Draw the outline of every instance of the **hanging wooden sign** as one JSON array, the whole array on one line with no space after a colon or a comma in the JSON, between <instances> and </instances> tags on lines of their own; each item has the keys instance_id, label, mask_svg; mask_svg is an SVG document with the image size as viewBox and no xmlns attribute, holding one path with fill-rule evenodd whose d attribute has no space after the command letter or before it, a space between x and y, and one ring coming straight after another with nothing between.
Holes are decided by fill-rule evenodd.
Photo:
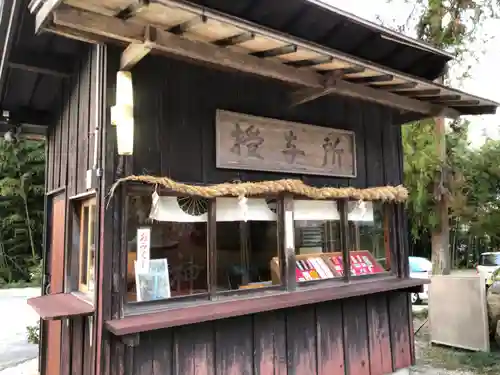
<instances>
[{"instance_id":1,"label":"hanging wooden sign","mask_svg":"<svg viewBox=\"0 0 500 375\"><path fill-rule=\"evenodd\" d=\"M355 136L352 131L341 130L273 119L259 117L218 110L216 117L216 163L218 168L240 169L264 171L346 177L356 178Z\"/></svg>"}]
</instances>

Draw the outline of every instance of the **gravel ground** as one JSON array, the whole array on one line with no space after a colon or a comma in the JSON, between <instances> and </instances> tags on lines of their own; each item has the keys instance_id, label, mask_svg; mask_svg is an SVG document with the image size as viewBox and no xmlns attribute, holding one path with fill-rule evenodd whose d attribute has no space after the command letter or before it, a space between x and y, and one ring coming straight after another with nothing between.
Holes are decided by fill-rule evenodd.
<instances>
[{"instance_id":1,"label":"gravel ground","mask_svg":"<svg viewBox=\"0 0 500 375\"><path fill-rule=\"evenodd\" d=\"M17 365L16 366L7 368L1 371L0 370L0 375L38 375L38 360L39 359L36 358L32 359Z\"/></svg>"},{"instance_id":2,"label":"gravel ground","mask_svg":"<svg viewBox=\"0 0 500 375\"><path fill-rule=\"evenodd\" d=\"M40 292L39 288L23 288L21 289L4 289L0 290L0 321L4 323L0 332L0 371L27 361L37 357L38 353L38 346L27 343L27 326L38 323L38 316L31 307L27 305L26 300L31 297L37 296Z\"/></svg>"}]
</instances>

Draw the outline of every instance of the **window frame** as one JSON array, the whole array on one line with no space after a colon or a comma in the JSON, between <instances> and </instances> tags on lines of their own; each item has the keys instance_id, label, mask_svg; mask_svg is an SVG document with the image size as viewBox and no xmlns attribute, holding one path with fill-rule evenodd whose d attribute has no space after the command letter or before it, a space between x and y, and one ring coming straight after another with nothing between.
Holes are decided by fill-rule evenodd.
<instances>
[{"instance_id":1,"label":"window frame","mask_svg":"<svg viewBox=\"0 0 500 375\"><path fill-rule=\"evenodd\" d=\"M94 282L94 289L90 290L89 291L90 271L92 267L94 270L94 278L95 276L95 258L96 254L95 243L95 226L96 222L95 218L96 208L96 197L92 197L80 201L79 209L80 213L80 223L79 230L80 242L78 252L78 263L79 267L78 278L78 291L87 294L93 293L95 289L95 279ZM86 261L86 283L82 282L83 276L82 270L83 262L84 245L85 243ZM94 257L93 261L90 261L91 258L92 246L94 246ZM85 209L88 208L88 214L87 221L85 224ZM93 229L91 225L92 221L94 225Z\"/></svg>"},{"instance_id":2,"label":"window frame","mask_svg":"<svg viewBox=\"0 0 500 375\"><path fill-rule=\"evenodd\" d=\"M124 316L143 314L173 309L188 309L195 306L212 302L219 302L266 296L270 294L278 294L321 288L341 287L378 280L384 280L409 277L404 275L401 257L398 250L403 243L402 233L397 229L398 221L397 213L402 210L402 205L395 202L383 202L384 218L388 215L388 238L390 249L390 271L377 274L351 277L350 272L344 272L344 276L325 280L314 280L298 283L295 278L295 245L293 240L295 235L293 215L293 199L304 199L304 197L295 197L289 194L274 195L258 196L254 198L268 198L275 199L277 204L277 254L280 266L280 278L281 284L254 288L222 291L216 292L215 288L217 284L217 249L215 217L216 209L216 199L208 199L207 224L207 293L179 296L159 300L135 302L127 301L127 290L120 290L122 302L122 312ZM340 217L340 237L344 271L350 269L349 244L350 239L347 215L347 205L350 199L330 199L336 202ZM127 220L130 207L129 200L131 196L142 196L151 194L156 190L144 185L131 184L123 188L124 196L122 208L123 221ZM161 196L182 196L182 194L160 189ZM128 238L127 227L122 225L122 238ZM122 240L122 251L128 258L128 250ZM125 281L121 285L128 285ZM386 234L384 229L384 240Z\"/></svg>"},{"instance_id":3,"label":"window frame","mask_svg":"<svg viewBox=\"0 0 500 375\"><path fill-rule=\"evenodd\" d=\"M78 296L91 303L94 303L96 289L98 288L95 278L95 268L98 249L94 248L94 259L92 263L94 270L94 289L89 292L88 287L81 289L82 249L82 233L83 213L85 207L89 208L88 225L93 221L94 226L91 234L87 233L87 241L91 240L95 245L97 223L99 216L97 210L97 199L95 189L90 191L70 197L68 208L68 241L67 245L69 250L68 277L67 275L68 288L71 293ZM89 275L89 262L87 262L87 279ZM88 245L87 250L87 258L89 255L90 247ZM75 236L78 236L78 242L75 241ZM92 210L89 209L92 205Z\"/></svg>"}]
</instances>

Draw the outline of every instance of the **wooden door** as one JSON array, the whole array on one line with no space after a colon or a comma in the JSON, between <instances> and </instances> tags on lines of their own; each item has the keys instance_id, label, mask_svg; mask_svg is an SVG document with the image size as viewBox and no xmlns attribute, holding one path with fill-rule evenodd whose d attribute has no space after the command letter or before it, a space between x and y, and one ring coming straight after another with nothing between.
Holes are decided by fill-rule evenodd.
<instances>
[{"instance_id":1,"label":"wooden door","mask_svg":"<svg viewBox=\"0 0 500 375\"><path fill-rule=\"evenodd\" d=\"M65 247L65 225L66 203L65 194L63 193L52 198L51 215L49 222L50 227L48 243L49 243L49 251L47 255L49 282L49 287L46 294L55 294L64 292L64 269ZM47 321L46 332L46 338L44 343L46 347L45 375L60 375L61 359L61 342L62 324L61 320Z\"/></svg>"}]
</instances>

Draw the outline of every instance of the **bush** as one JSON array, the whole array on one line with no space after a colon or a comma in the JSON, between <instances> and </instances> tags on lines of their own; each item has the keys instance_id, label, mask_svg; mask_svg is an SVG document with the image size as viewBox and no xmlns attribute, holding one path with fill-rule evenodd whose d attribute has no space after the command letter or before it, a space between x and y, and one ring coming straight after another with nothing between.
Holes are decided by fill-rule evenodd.
<instances>
[{"instance_id":1,"label":"bush","mask_svg":"<svg viewBox=\"0 0 500 375\"><path fill-rule=\"evenodd\" d=\"M34 264L30 268L29 266L29 271L30 283L38 285L41 285L42 281L42 261L38 259L33 260Z\"/></svg>"},{"instance_id":2,"label":"bush","mask_svg":"<svg viewBox=\"0 0 500 375\"><path fill-rule=\"evenodd\" d=\"M38 345L39 343L39 325L37 324L38 325L27 326L27 338L29 343Z\"/></svg>"}]
</instances>

